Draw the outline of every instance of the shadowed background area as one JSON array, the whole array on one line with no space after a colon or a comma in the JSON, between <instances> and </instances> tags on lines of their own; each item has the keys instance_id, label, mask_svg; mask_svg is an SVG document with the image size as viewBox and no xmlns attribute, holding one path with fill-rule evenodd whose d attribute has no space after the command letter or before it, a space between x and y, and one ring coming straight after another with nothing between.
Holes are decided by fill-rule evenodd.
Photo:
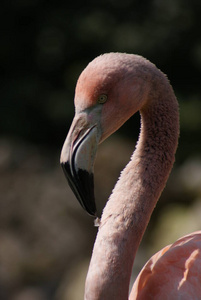
<instances>
[{"instance_id":1,"label":"shadowed background area","mask_svg":"<svg viewBox=\"0 0 201 300\"><path fill-rule=\"evenodd\" d=\"M69 188L59 165L60 151L74 115L73 99L76 82L81 70L96 56L106 52L116 51L140 54L152 61L167 75L174 89L180 105L181 131L175 166L164 192L155 210L135 262L134 277L151 254L180 236L201 227L201 90L200 86L201 74L201 40L200 36L201 20L201 3L195 0L189 1L163 1L159 0L133 1L105 0L100 3L72 1L71 5L67 2L28 0L13 0L2 4L0 13L2 25L0 55L1 81L0 120L0 264L0 300L75 300L83 299L83 287L94 240L97 230L93 225L93 219L83 211ZM127 162L135 146L139 130L139 114L129 120L116 134L100 146L95 167L95 190L99 215L122 169Z\"/></svg>"}]
</instances>

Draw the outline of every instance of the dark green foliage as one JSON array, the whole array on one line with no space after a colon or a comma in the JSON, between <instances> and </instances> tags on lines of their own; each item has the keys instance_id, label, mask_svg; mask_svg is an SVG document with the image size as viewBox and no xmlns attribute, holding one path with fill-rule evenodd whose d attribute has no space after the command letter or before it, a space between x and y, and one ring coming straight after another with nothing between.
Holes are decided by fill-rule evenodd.
<instances>
[{"instance_id":1,"label":"dark green foliage","mask_svg":"<svg viewBox=\"0 0 201 300\"><path fill-rule=\"evenodd\" d=\"M200 36L201 20L200 16L201 8L201 3L195 0L189 1L164 1L156 0L136 1L126 0L122 1L106 0L99 2L90 1L86 2L80 1L60 1L16 0L4 2L4 7L1 11L2 31L0 53L2 77L1 81L0 126L3 135L18 136L36 142L61 145L67 132L74 113L73 101L75 84L78 76L88 62L101 53L113 51L127 52L139 54L148 58L167 74L179 99L182 115L189 126L183 126L183 120L181 119L182 134L186 136L199 133L201 128L200 118L193 129L190 125L195 116L189 113L189 110L184 111L187 102L191 108L194 105L200 106L201 91L200 87L201 75L201 41ZM191 112L197 109L192 108ZM192 97L196 101L191 101Z\"/></svg>"}]
</instances>

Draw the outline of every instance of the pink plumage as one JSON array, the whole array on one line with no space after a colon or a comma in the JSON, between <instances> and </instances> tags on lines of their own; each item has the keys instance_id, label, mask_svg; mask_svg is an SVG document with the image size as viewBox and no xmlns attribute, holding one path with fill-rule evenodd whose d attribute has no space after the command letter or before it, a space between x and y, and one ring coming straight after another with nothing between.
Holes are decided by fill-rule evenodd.
<instances>
[{"instance_id":1,"label":"pink plumage","mask_svg":"<svg viewBox=\"0 0 201 300\"><path fill-rule=\"evenodd\" d=\"M175 300L180 299L185 300L194 299L201 299L201 246L201 232L200 231L184 236L171 245L165 247L154 255L150 259L143 268L137 278L133 286L129 300L141 300L145 299L149 300L170 299Z\"/></svg>"},{"instance_id":2,"label":"pink plumage","mask_svg":"<svg viewBox=\"0 0 201 300\"><path fill-rule=\"evenodd\" d=\"M139 110L141 117L141 127L138 142L130 161L122 172L104 209L93 251L85 286L85 300L124 300L128 299L130 277L135 256L143 235L155 206L166 183L174 162L178 142L179 130L179 120L178 103L172 88L166 76L152 63L140 56L130 54L110 53L96 58L87 66L80 76L76 87L75 100L76 113L70 130L61 152L61 163L70 184L78 200L85 210L92 215L96 215L95 205L93 193L93 162L95 158L97 145L115 131L134 114ZM201 300L201 231L186 236L180 239L172 245L166 247L154 255L141 271L131 291L130 300L169 299Z\"/></svg>"}]
</instances>

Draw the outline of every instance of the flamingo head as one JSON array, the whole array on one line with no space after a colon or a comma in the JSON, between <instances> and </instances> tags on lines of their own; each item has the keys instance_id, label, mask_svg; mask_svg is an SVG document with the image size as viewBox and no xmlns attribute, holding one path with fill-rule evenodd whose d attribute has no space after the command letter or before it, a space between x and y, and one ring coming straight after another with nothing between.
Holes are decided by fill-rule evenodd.
<instances>
[{"instance_id":1,"label":"flamingo head","mask_svg":"<svg viewBox=\"0 0 201 300\"><path fill-rule=\"evenodd\" d=\"M94 193L93 172L93 168L98 144L119 128L127 119L141 107L144 101L147 89L144 84L146 79L146 71L144 76L138 76L138 69L146 66L146 60L138 56L130 54L111 53L100 56L93 60L84 70L81 74L76 85L75 98L75 115L68 134L63 146L61 154L61 164L70 186L81 205L90 215L96 216L96 209Z\"/></svg>"}]
</instances>

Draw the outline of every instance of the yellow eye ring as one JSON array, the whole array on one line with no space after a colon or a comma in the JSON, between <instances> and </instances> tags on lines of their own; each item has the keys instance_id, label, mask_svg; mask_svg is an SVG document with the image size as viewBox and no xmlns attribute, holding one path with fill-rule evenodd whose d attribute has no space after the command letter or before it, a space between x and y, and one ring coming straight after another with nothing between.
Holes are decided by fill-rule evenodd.
<instances>
[{"instance_id":1,"label":"yellow eye ring","mask_svg":"<svg viewBox=\"0 0 201 300\"><path fill-rule=\"evenodd\" d=\"M107 95L105 94L101 94L100 96L99 94L98 101L99 104L104 104L107 100Z\"/></svg>"}]
</instances>

